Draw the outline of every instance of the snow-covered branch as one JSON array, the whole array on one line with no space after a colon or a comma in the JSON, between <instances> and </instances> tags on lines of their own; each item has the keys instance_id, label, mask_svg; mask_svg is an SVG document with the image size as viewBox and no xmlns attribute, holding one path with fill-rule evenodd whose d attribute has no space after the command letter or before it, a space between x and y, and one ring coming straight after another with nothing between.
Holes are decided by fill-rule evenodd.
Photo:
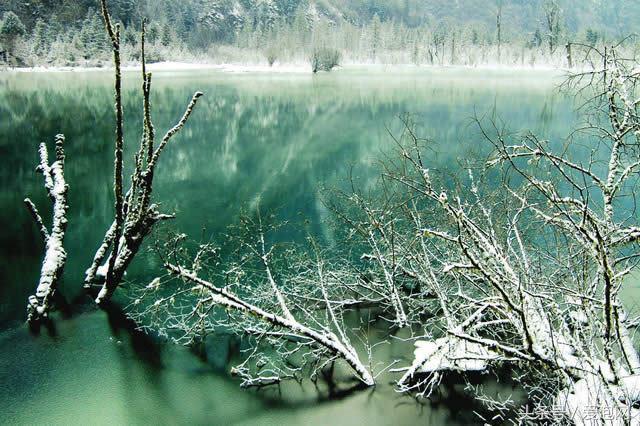
<instances>
[{"instance_id":1,"label":"snow-covered branch","mask_svg":"<svg viewBox=\"0 0 640 426\"><path fill-rule=\"evenodd\" d=\"M640 397L632 388L637 381L640 362L618 292L635 264L640 225L623 212L624 205L635 204L638 169L637 153L638 105L629 100L637 98L637 75L629 72L628 65L609 50L602 59L606 64L599 77L588 80L589 90L602 94L591 98L595 111L606 111L610 130L598 125L597 114L589 127L611 142L597 151L598 162L593 150L586 163L574 160L572 145L554 152L553 145L529 134L515 144L492 122L486 127L479 121L483 134L496 149L484 164L468 166L468 178L454 191L445 179L436 180L424 162L419 141L412 130L404 133L406 143L401 145L402 161L384 171L399 187L377 205L391 199L403 208L385 212L385 217L393 217L395 233L393 239L402 252L379 253L379 262L392 256L412 261L403 263L404 276L423 277L426 269L435 275L430 284L442 307L432 324L446 329L431 340L417 340L414 360L399 381L399 389L429 396L447 371L470 372L507 364L540 376L555 387L543 391L545 405L560 405L566 417L581 425L587 417L585 406L612 409L619 424L626 424L639 414L634 407ZM541 390L538 383L523 381L531 399ZM476 183L474 174L497 177L481 187ZM434 306L426 299L425 306Z\"/></svg>"},{"instance_id":2,"label":"snow-covered branch","mask_svg":"<svg viewBox=\"0 0 640 426\"><path fill-rule=\"evenodd\" d=\"M41 319L47 318L58 283L61 278L66 261L66 252L63 246L67 222L67 215L68 204L67 200L68 186L65 180L64 171L65 156L64 147L65 137L60 134L55 137L55 161L49 166L46 144L42 143L39 148L40 162L37 171L44 175L45 187L53 204L53 210L51 230L48 231L37 209L30 199L25 199L25 203L32 216L37 224L45 245L45 254L41 269L40 278L35 294L29 297L27 306L28 322L34 323Z\"/></svg>"},{"instance_id":3,"label":"snow-covered branch","mask_svg":"<svg viewBox=\"0 0 640 426\"><path fill-rule=\"evenodd\" d=\"M246 302L239 297L207 281L201 279L191 272L177 265L167 264L165 266L169 272L208 291L211 296L211 302L229 308L238 310L248 315L252 315L274 326L286 329L292 333L311 340L315 344L322 346L330 353L344 360L354 371L364 384L371 386L375 384L372 376L368 369L359 359L357 354L349 342L344 337L344 332L339 328L340 337L334 333L325 329L317 330L298 321L290 313L287 317L271 312L267 312L259 307Z\"/></svg>"},{"instance_id":4,"label":"snow-covered branch","mask_svg":"<svg viewBox=\"0 0 640 426\"><path fill-rule=\"evenodd\" d=\"M231 371L243 379L243 386L263 386L289 379L302 380L302 373L314 379L325 375L339 359L351 370L350 374L367 386L375 385L371 368L351 341L355 338L364 344L362 352L368 360L372 351L365 342L366 336L351 332L343 317L349 312L354 312L352 300L347 297L352 288L341 283L354 277L348 272L343 273L334 265L325 263L319 252L312 255L287 251L285 258L275 259L275 247L267 247L261 221L254 242L242 243L246 250L241 263L228 265L222 277L211 271L212 264L221 266L216 257L217 250L209 244L199 244L193 257L188 254L188 243L181 235L165 244L166 252L161 253L168 275L136 291L130 314L141 324L180 343L187 344L202 340L208 333L215 331L232 332L246 341L245 360ZM207 273L211 277L207 279L198 276ZM354 292L356 302L362 300Z\"/></svg>"},{"instance_id":5,"label":"snow-covered branch","mask_svg":"<svg viewBox=\"0 0 640 426\"><path fill-rule=\"evenodd\" d=\"M168 131L154 152L155 129L151 117L151 73L146 73L145 46L145 28L143 24L141 44L142 48L143 133L135 160L135 168L131 177L131 188L123 196L122 164L123 140L123 111L121 98L120 41L118 25L113 26L105 0L101 0L102 12L108 34L112 41L115 70L116 134L114 181L115 201L115 215L113 224L106 232L103 241L97 250L92 263L85 273L85 287L89 288L94 284L101 284L100 289L95 300L97 304L107 302L118 287L128 267L138 252L145 238L152 230L156 223L174 216L158 212L158 205L151 203L154 176L156 167L162 152L170 140L184 127L203 93L197 91L193 96L180 120Z\"/></svg>"},{"instance_id":6,"label":"snow-covered branch","mask_svg":"<svg viewBox=\"0 0 640 426\"><path fill-rule=\"evenodd\" d=\"M159 278L143 289L132 304L141 323L150 317L149 327L186 344L221 328L249 339L245 361L234 370L246 386L264 386L288 378L299 379L303 370L312 378L332 368L336 360L343 360L363 383L372 385L375 377L357 352L371 354L371 347L352 345L354 327L347 327L347 312L357 324L385 321L405 335L402 340L415 342L414 361L400 370L398 389L428 397L448 372L468 373L511 368L533 404L549 407L561 404L562 415L580 424L586 406L611 407L624 425L636 414L640 393L633 390L640 371L640 360L619 292L637 263L640 223L624 209L635 202L640 167L637 158L638 127L636 74L628 72L628 64L605 52L603 70L591 74L587 84L595 112L606 111L606 127L599 115L592 115L590 128L606 141L582 157L574 152L581 147L544 141L529 133L514 142L494 121L477 121L492 151L486 160L471 161L455 173L430 168L424 139L419 138L409 119L404 117L405 130L395 141L400 154L384 163L378 190L365 197L353 184L352 194L341 192L326 204L342 220L348 236L348 255L338 252L324 262L314 241L308 247L291 249L278 259L267 245L263 228L246 233L258 243L243 243L227 263L203 254L212 248L202 244L195 256L187 257L172 243L161 255L171 280L183 283L175 289ZM365 307L369 319L359 316L359 307ZM126 198L133 207L135 190ZM226 308L226 315L215 312L216 307Z\"/></svg>"}]
</instances>

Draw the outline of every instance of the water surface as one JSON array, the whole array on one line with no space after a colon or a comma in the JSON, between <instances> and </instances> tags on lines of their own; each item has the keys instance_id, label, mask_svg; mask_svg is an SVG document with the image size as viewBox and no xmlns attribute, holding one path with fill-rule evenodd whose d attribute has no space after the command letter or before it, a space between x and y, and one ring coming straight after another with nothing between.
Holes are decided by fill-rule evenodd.
<instances>
[{"instance_id":1,"label":"water surface","mask_svg":"<svg viewBox=\"0 0 640 426\"><path fill-rule=\"evenodd\" d=\"M46 216L50 210L40 175L34 174L38 144L61 132L67 136L67 179L70 186L69 224L66 242L69 257L61 292L68 301L82 301L81 280L112 217L112 182L113 115L109 72L75 73L0 74L0 213L3 231L0 235L0 368L0 419L3 423L170 424L322 424L337 424L453 424L452 415L461 423L462 401L432 407L415 404L383 382L375 391L356 392L341 398L330 398L309 388L285 387L282 393L241 391L221 360L227 356L224 344L213 344L206 363L185 349L168 346L129 333L117 315L90 310L56 321L56 335L30 336L23 323L26 300L36 285L43 244L21 200L29 195ZM423 136L439 141L430 159L441 168L454 170L459 162L485 149L472 118L492 111L514 131L532 130L546 139L562 140L576 121L572 100L554 90L561 79L554 73L443 69L438 71L409 69L390 72L349 70L314 76L307 74L234 74L205 71L155 73L152 102L157 134L162 134L178 119L195 89L206 93L186 128L174 139L161 160L156 178L154 196L165 211L178 213L172 227L186 233L217 241L242 212L257 209L276 212L281 220L306 220L308 230L330 244L337 244L325 223L328 213L320 201L320 186L342 186L352 169L363 186L374 182L378 170L377 159L394 148L389 134L399 131L398 114L412 112ZM125 73L126 145L129 159L140 137L141 100L137 94L139 75ZM149 281L157 271L157 259L143 253L127 274L130 281ZM407 352L407 348L396 348L386 356Z\"/></svg>"}]
</instances>

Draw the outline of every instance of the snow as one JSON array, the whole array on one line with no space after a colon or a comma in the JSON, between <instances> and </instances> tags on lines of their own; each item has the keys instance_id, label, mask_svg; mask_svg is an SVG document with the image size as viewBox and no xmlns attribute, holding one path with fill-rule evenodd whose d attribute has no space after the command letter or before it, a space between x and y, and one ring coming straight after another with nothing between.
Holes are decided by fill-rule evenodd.
<instances>
[{"instance_id":1,"label":"snow","mask_svg":"<svg viewBox=\"0 0 640 426\"><path fill-rule=\"evenodd\" d=\"M467 341L454 337L445 337L430 341L416 341L414 353L415 359L413 366L421 365L416 372L428 373L446 370L471 371L483 371L487 369L489 361L497 359L498 355L488 350L483 346L479 344Z\"/></svg>"},{"instance_id":2,"label":"snow","mask_svg":"<svg viewBox=\"0 0 640 426\"><path fill-rule=\"evenodd\" d=\"M586 314L583 310L574 310L569 313L571 319L577 324L584 325L588 324L588 318Z\"/></svg>"},{"instance_id":3,"label":"snow","mask_svg":"<svg viewBox=\"0 0 640 426\"><path fill-rule=\"evenodd\" d=\"M605 385L601 378L595 375L589 375L583 379L576 381L572 388L563 390L557 397L556 406L563 409L566 415L573 420L576 426L616 425L640 425L640 410L632 407L634 403L640 399L640 375L632 375L621 378L619 385ZM629 423L624 420L625 415L629 415Z\"/></svg>"},{"instance_id":4,"label":"snow","mask_svg":"<svg viewBox=\"0 0 640 426\"><path fill-rule=\"evenodd\" d=\"M160 62L158 63L147 64L147 70L153 72L188 71L199 71L206 70L237 73L248 72L281 73L311 73L311 67L307 64L275 64L271 67L266 64L222 64L200 63L176 62ZM22 73L73 72L102 72L109 71L113 68L106 67L58 66L45 67L47 66L35 66L37 67L9 68L6 71ZM122 67L122 72L135 71L140 71L140 65L127 65Z\"/></svg>"},{"instance_id":5,"label":"snow","mask_svg":"<svg viewBox=\"0 0 640 426\"><path fill-rule=\"evenodd\" d=\"M108 259L104 264L98 267L96 271L96 276L103 279L106 277L108 270Z\"/></svg>"},{"instance_id":6,"label":"snow","mask_svg":"<svg viewBox=\"0 0 640 426\"><path fill-rule=\"evenodd\" d=\"M67 186L64 176L64 152L62 146L65 138L59 134L56 138L56 153L57 160L49 167L48 162L48 156L47 149L44 143L39 146L40 164L38 168L44 176L46 189L53 201L53 215L51 231L45 238L45 253L41 268L40 277L35 294L28 298L28 320L31 322L41 317L46 317L50 301L48 300L54 292L58 280L66 261L66 252L63 245L67 221L66 217L67 205Z\"/></svg>"},{"instance_id":7,"label":"snow","mask_svg":"<svg viewBox=\"0 0 640 426\"><path fill-rule=\"evenodd\" d=\"M632 375L622 378L621 379L621 387L623 390L623 395L626 401L630 401L634 402L636 401L640 401L640 375Z\"/></svg>"},{"instance_id":8,"label":"snow","mask_svg":"<svg viewBox=\"0 0 640 426\"><path fill-rule=\"evenodd\" d=\"M614 377L605 361L594 360L596 372L576 356L572 346L561 338L556 341L558 363L584 372L584 376L559 393L554 402L554 413L557 409L573 421L578 426L613 425L640 425L640 409L634 407L640 400L640 375L628 375L621 377L618 384L613 384ZM415 341L414 362L400 382L403 383L416 373L436 373L442 371L485 371L490 361L499 359L499 355L487 349L482 345L452 336L447 336L431 341Z\"/></svg>"},{"instance_id":9,"label":"snow","mask_svg":"<svg viewBox=\"0 0 640 426\"><path fill-rule=\"evenodd\" d=\"M206 70L235 73L251 72L262 73L306 73L311 74L311 66L305 62L283 63L275 63L272 67L265 63L222 63L190 62L177 62L168 61L148 64L147 65L148 70L154 72L189 71L199 71ZM460 65L452 66L401 64L347 63L346 63L331 72L335 73L341 70L364 71L374 71L395 72L405 70L441 70L445 72L452 70L485 70L490 71L501 70L508 71L553 72L560 72L561 69L548 66L527 67L504 65L495 66L489 65L472 67ZM61 72L101 72L110 71L111 67L57 66L34 66L36 67L13 68L6 68L5 72L32 73ZM132 64L121 67L124 72L140 70L140 64Z\"/></svg>"}]
</instances>

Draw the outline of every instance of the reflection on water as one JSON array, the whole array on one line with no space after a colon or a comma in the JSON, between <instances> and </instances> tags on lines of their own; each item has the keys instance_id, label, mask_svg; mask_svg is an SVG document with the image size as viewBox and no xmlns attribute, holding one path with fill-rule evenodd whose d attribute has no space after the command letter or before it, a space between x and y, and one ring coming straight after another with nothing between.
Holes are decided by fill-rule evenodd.
<instances>
[{"instance_id":1,"label":"reflection on water","mask_svg":"<svg viewBox=\"0 0 640 426\"><path fill-rule=\"evenodd\" d=\"M417 404L411 397L400 395L388 384L393 378L388 374L380 378L376 389L362 389L351 391L343 386L343 391L330 396L322 383L317 389L310 383L303 384L287 383L279 389L271 388L259 391L245 391L213 362L206 363L182 347L157 344L150 339L122 328L117 319L110 318L103 312L90 312L66 321L59 321L55 337L44 335L37 337L30 336L25 327L0 333L0 347L4 351L0 360L0 371L4 371L0 408L3 424L159 424L326 425L412 425L419 424L442 425L464 425L476 420L472 409L478 409L464 393L460 386L447 388L441 396L441 402L433 406ZM399 358L399 348L388 344L384 359ZM218 352L224 348L224 341L218 341Z\"/></svg>"},{"instance_id":2,"label":"reflection on water","mask_svg":"<svg viewBox=\"0 0 640 426\"><path fill-rule=\"evenodd\" d=\"M10 378L0 392L0 410L13 423L107 422L116 423L200 423L323 424L329 416L339 424L359 423L382 424L398 424L430 423L446 424L446 411L423 409L395 395L389 385L328 404L314 403L318 396L309 389L301 394L312 402L284 407L251 392L244 392L222 372L215 372L182 349L160 346L151 360L140 355L128 337L110 329L103 313L92 312L58 322L57 337L30 338L19 322L23 320L25 302L37 279L42 247L38 233L21 201L28 194L47 215L49 206L40 177L33 172L37 161L37 144L63 131L67 137L67 179L71 187L67 247L69 255L62 292L69 301L80 294L82 274L112 217L111 187L113 123L110 74L106 73L70 73L66 74L2 74L0 78L0 216L4 229L0 236L0 325L5 330L0 338L0 369ZM548 74L451 70L378 72L371 75L354 70L316 76L305 74L266 75L201 72L157 73L154 81L153 112L158 134L173 124L195 89L207 93L185 130L167 148L157 174L154 195L166 211L179 214L173 226L191 235L200 235L204 226L213 240L246 209L255 208L258 198L262 210L277 210L283 219L307 218L315 233L331 239L322 222L326 214L319 200L319 185L341 185L352 166L363 185L374 179L379 154L393 148L387 132L399 129L397 115L404 112L413 113L425 136L443 142L433 156L442 168L484 149L470 118L494 109L512 130L533 130L547 138L562 138L576 119L570 101L552 92L559 80ZM130 155L140 137L141 100L137 95L138 75L131 73L125 77L126 139ZM130 269L129 279L149 279L155 267L153 258L142 255Z\"/></svg>"}]
</instances>

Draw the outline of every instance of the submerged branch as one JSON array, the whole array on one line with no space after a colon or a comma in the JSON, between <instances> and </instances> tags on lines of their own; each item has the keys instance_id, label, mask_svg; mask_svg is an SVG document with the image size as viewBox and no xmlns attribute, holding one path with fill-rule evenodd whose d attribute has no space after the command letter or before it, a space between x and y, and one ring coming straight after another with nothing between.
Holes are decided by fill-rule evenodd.
<instances>
[{"instance_id":1,"label":"submerged branch","mask_svg":"<svg viewBox=\"0 0 640 426\"><path fill-rule=\"evenodd\" d=\"M285 317L265 310L248 302L224 289L216 286L212 283L198 277L193 273L179 266L166 263L165 268L172 274L196 285L208 291L213 303L237 310L245 314L254 316L274 326L281 327L301 336L308 338L316 344L321 346L345 361L355 372L360 380L368 386L373 386L375 382L370 372L360 360L350 344L342 340L334 333L327 330L318 331L296 320L292 315Z\"/></svg>"}]
</instances>

